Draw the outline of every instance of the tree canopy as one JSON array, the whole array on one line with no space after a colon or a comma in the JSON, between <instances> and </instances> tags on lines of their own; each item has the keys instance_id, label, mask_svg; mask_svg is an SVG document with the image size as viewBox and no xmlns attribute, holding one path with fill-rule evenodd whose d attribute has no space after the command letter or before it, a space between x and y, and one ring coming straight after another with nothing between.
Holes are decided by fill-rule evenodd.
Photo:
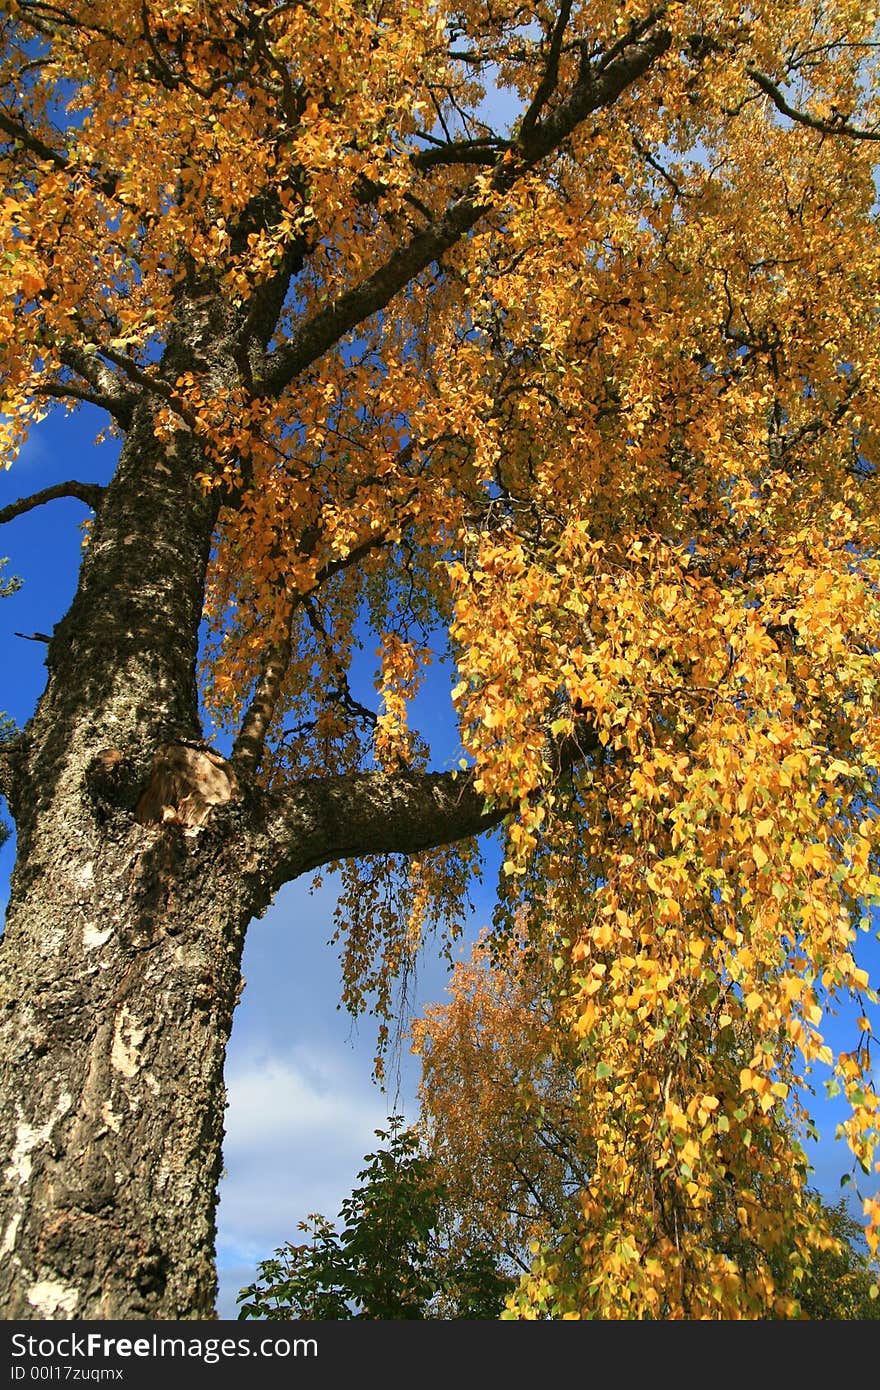
<instances>
[{"instance_id":1,"label":"tree canopy","mask_svg":"<svg viewBox=\"0 0 880 1390\"><path fill-rule=\"evenodd\" d=\"M879 1100L871 1053L873 992L859 953L878 894L880 270L875 181L878 111L875 5L845 0L721 0L402 3L396 1L8 0L0 20L0 436L7 461L47 409L98 405L124 443L108 487L73 479L4 509L0 522L67 494L96 511L75 601L48 644L48 690L23 735L0 746L0 782L19 827L19 857L6 936L8 1136L16 1155L6 1229L16 1310L52 1317L110 1305L189 1316L210 1297L213 1199L203 1191L185 1255L179 1217L219 1166L222 1055L238 990L242 933L283 881L328 864L343 865L344 1002L391 1015L393 984L430 921L460 922L480 832L501 826L507 931L553 942L553 1021L595 1149L572 1278L551 1251L539 1256L523 1309L649 1313L664 1280L676 1307L709 1316L773 1305L772 1275L745 1270L706 1235L727 1189L745 1242L766 1250L768 1206L747 1200L738 1155L748 1154L769 1186L800 1168L790 1126L806 1119L809 1076L826 1065L850 1105L843 1129L864 1175L874 1171ZM429 669L446 681L461 748L436 765L431 717L419 727L417 696ZM836 999L857 1002L853 1040L832 1050L823 1018ZM378 649L374 702L357 683L362 648ZM797 1201L778 1217L810 1242L806 1209ZM168 1215L145 1229L156 1172ZM880 1203L869 1189L863 1207L876 1253ZM55 1164L79 1164L76 1181L56 1181Z\"/></svg>"}]
</instances>

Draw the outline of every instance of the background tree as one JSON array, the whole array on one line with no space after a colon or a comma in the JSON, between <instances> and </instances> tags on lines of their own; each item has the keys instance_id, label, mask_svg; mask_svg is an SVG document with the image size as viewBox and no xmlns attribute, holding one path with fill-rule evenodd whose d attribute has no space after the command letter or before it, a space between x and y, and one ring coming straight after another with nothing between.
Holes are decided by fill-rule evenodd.
<instances>
[{"instance_id":1,"label":"background tree","mask_svg":"<svg viewBox=\"0 0 880 1390\"><path fill-rule=\"evenodd\" d=\"M877 1320L880 1316L880 1301L876 1296L876 1273L869 1265L862 1227L849 1210L843 1197L836 1204L823 1203L823 1217L829 1228L833 1243L813 1253L803 1280L793 1289L804 1316L814 1320Z\"/></svg>"},{"instance_id":2,"label":"background tree","mask_svg":"<svg viewBox=\"0 0 880 1390\"><path fill-rule=\"evenodd\" d=\"M389 979L416 942L426 912L457 919L478 833L505 821L507 877L532 886L571 948L570 1024L592 1055L611 1048L620 1110L638 1105L637 1076L668 1090L671 1124L700 1193L703 1110L690 1117L686 1018L709 1008L721 1033L745 1008L756 1044L729 1104L770 1114L788 1084L789 1055L825 1057L818 988L864 991L852 927L877 890L873 770L878 766L876 425L878 249L872 155L877 138L873 6L709 3L547 3L420 7L389 0L342 0L329 8L220 0L12 0L0 16L0 362L2 439L8 457L44 411L89 402L105 411L122 448L106 488L75 479L6 507L3 522L61 495L95 511L75 599L48 642L48 686L25 730L2 748L0 783L17 825L17 855L3 944L0 1122L4 1151L0 1305L7 1317L200 1317L214 1307L213 1236L223 1117L222 1071L246 927L286 879L345 861L345 1002L389 1008ZM422 675L438 654L448 660L465 767L431 770L431 749L408 717ZM847 1131L859 1161L871 1167L877 1109L865 1012L861 1041L835 1061L853 1110ZM360 642L380 648L376 710L354 683ZM517 115L503 128L484 99L495 84ZM627 1202L626 1146L617 1156L617 1204ZM200 622L210 638L197 685ZM588 923L575 907L595 890Z\"/></svg>"},{"instance_id":3,"label":"background tree","mask_svg":"<svg viewBox=\"0 0 880 1390\"><path fill-rule=\"evenodd\" d=\"M613 1177L628 1184L623 1203L604 1191L614 1123L607 1115L603 1092L582 1094L586 1058L559 1019L559 946L545 930L530 941L523 924L500 940L485 935L452 973L447 1004L433 1006L414 1025L414 1045L423 1060L421 1146L454 1221L449 1223L452 1268L478 1250L498 1271L518 1276L502 1316L559 1317L576 1309L579 1316L669 1317L714 1315L848 1320L880 1317L880 1303L862 1229L842 1199L833 1207L805 1185L806 1163L793 1117L769 1114L763 1126L750 1116L751 1138L744 1143L743 1125L725 1113L713 1136L714 1183L708 1201L699 1202L692 1183L669 1171L667 1137L682 1147L681 1130L664 1125L669 1104L636 1105L619 1116L618 1127L630 1128L627 1168ZM639 1249L638 1280L606 1258L629 1244ZM723 1096L727 1058L723 1047L710 1081ZM610 1075L603 1062L589 1058L590 1074ZM706 1117L717 1109L702 1092Z\"/></svg>"},{"instance_id":4,"label":"background tree","mask_svg":"<svg viewBox=\"0 0 880 1390\"><path fill-rule=\"evenodd\" d=\"M364 1181L343 1204L339 1216L341 1230L317 1215L300 1227L312 1236L311 1242L279 1248L272 1259L260 1263L256 1282L240 1293L241 1318L287 1319L422 1319L436 1317L479 1319L498 1317L511 1282L497 1267L490 1251L449 1245L448 1230L458 1222L430 1157L420 1150L418 1133L392 1118L389 1131L375 1131L388 1145L365 1158L366 1167L357 1175Z\"/></svg>"}]
</instances>

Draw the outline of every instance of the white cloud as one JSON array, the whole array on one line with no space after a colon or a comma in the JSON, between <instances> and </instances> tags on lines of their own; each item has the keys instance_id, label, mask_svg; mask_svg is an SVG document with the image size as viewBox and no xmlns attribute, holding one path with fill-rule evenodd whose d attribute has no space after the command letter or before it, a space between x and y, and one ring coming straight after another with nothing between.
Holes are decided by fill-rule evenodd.
<instances>
[{"instance_id":1,"label":"white cloud","mask_svg":"<svg viewBox=\"0 0 880 1390\"><path fill-rule=\"evenodd\" d=\"M224 1154L226 1169L220 1188L218 1270L220 1285L219 1316L235 1318L237 1290L256 1276L256 1265L286 1241L299 1239L298 1223L316 1211L335 1219L342 1199L351 1191L365 1154L379 1146L374 1131L385 1126L388 1101L370 1081L369 1067L328 1050L299 1047L286 1056L254 1052L231 1063L227 1073L228 1107Z\"/></svg>"},{"instance_id":2,"label":"white cloud","mask_svg":"<svg viewBox=\"0 0 880 1390\"><path fill-rule=\"evenodd\" d=\"M381 1145L375 1134L393 1112L415 1119L419 1068L404 1044L402 1056L387 1058L389 1094L383 1094L371 1081L377 1022L368 1016L356 1024L339 1008L340 972L337 949L327 945L339 881L331 875L323 889L313 895L304 880L286 886L265 918L251 924L242 967L247 984L237 1011L226 1066L228 1097L224 1151L226 1173L220 1185L217 1247L221 1318L237 1317L236 1293L255 1278L257 1264L286 1242L301 1239L297 1224L316 1211L333 1220L354 1185L365 1155ZM420 1013L422 1000L442 998L448 979L446 968L427 952L415 982L414 1007Z\"/></svg>"}]
</instances>

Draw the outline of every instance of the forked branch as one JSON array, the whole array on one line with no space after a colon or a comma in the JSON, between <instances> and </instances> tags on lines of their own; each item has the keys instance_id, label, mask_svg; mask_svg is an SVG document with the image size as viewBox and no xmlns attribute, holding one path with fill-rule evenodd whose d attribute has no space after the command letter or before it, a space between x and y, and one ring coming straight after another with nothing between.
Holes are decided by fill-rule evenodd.
<instances>
[{"instance_id":1,"label":"forked branch","mask_svg":"<svg viewBox=\"0 0 880 1390\"><path fill-rule=\"evenodd\" d=\"M416 276L460 242L488 211L496 195L507 192L541 160L555 151L590 114L611 104L649 69L671 44L670 32L651 19L639 27L599 64L583 63L579 76L566 96L520 140L517 154L499 151L487 183L478 180L471 184L437 218L396 249L370 276L311 317L287 342L267 356L257 387L260 395L279 396L297 376L360 323L382 309Z\"/></svg>"},{"instance_id":2,"label":"forked branch","mask_svg":"<svg viewBox=\"0 0 880 1390\"><path fill-rule=\"evenodd\" d=\"M266 741L292 654L292 629L297 612L310 595L297 593L290 601L282 635L266 649L250 703L245 713L233 747L231 762L239 778L243 780L257 772L263 757ZM387 536L372 534L365 541L352 549L346 557L326 563L316 575L312 593L337 574L353 566L366 556L387 544Z\"/></svg>"}]
</instances>

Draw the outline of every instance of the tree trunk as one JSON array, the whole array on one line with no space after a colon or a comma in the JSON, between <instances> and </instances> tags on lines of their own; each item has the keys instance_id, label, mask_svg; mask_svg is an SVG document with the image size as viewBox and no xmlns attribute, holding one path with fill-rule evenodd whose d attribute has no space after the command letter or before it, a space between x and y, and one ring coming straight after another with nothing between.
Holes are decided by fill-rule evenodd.
<instances>
[{"instance_id":1,"label":"tree trunk","mask_svg":"<svg viewBox=\"0 0 880 1390\"><path fill-rule=\"evenodd\" d=\"M150 400L139 406L85 555L77 597L49 646L47 689L24 737L9 798L18 829L18 855L2 947L2 1010L0 1014L0 1123L5 1143L0 1220L0 1307L5 1318L212 1317L214 1300L213 1235L223 1116L223 1059L239 985L243 934L255 907L222 847L228 839L216 828L174 823L174 804L152 816L136 815L157 748L199 744L194 664L204 580L215 510L201 495L192 437L180 434L166 447L156 441Z\"/></svg>"},{"instance_id":2,"label":"tree trunk","mask_svg":"<svg viewBox=\"0 0 880 1390\"><path fill-rule=\"evenodd\" d=\"M6 1318L204 1318L213 1316L215 1210L223 1128L223 1061L240 984L240 953L251 908L211 829L190 840L177 828L131 827L127 834L97 836L82 817L80 834L70 834L24 900L14 892L4 945L4 1009L0 1063L3 1127L15 1140L4 1171L0 1305Z\"/></svg>"}]
</instances>

